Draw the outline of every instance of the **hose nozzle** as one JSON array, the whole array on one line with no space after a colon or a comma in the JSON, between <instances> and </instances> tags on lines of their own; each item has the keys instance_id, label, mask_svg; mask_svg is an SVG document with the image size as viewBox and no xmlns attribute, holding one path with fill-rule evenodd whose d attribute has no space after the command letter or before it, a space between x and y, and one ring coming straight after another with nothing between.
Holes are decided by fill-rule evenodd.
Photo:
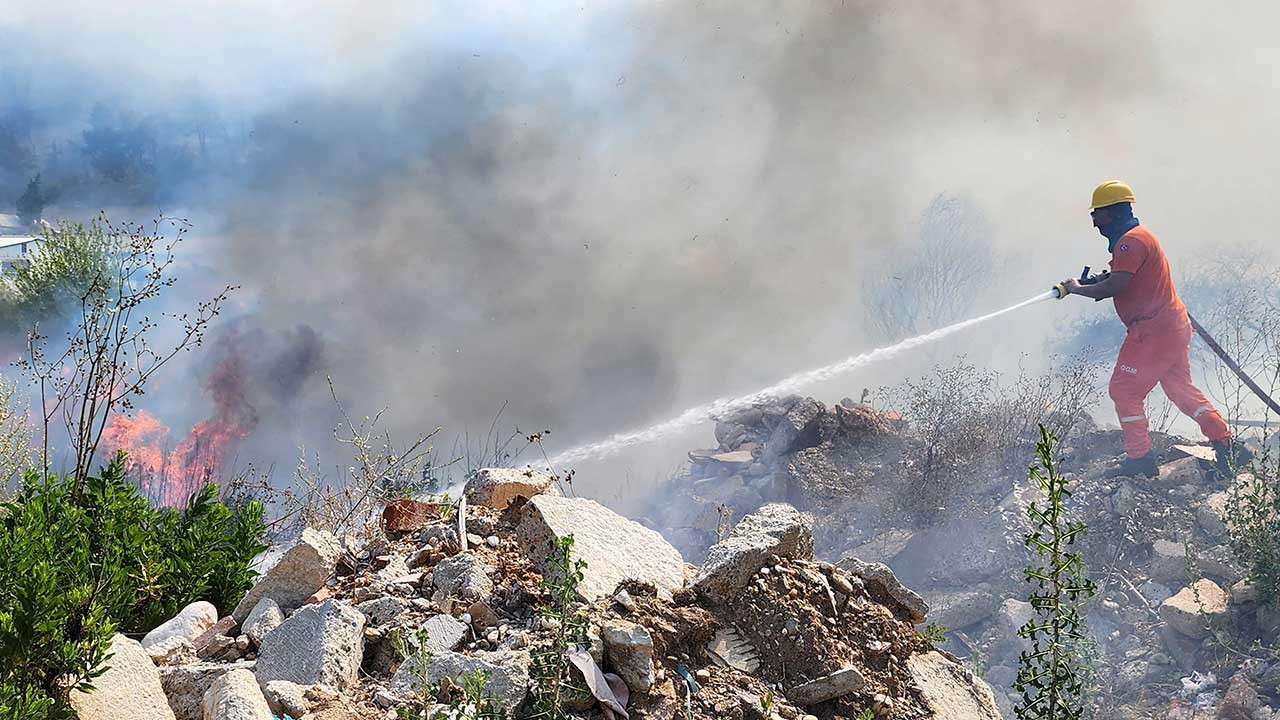
<instances>
[{"instance_id":1,"label":"hose nozzle","mask_svg":"<svg viewBox=\"0 0 1280 720\"><path fill-rule=\"evenodd\" d=\"M1065 283L1058 283L1053 286L1053 291L1057 293L1057 299L1063 299L1069 294L1066 288Z\"/></svg>"}]
</instances>

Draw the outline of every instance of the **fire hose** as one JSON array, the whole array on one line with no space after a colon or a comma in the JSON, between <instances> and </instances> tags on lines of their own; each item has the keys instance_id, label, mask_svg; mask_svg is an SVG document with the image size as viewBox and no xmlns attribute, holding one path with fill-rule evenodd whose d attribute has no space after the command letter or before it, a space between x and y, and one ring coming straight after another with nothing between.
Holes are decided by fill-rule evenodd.
<instances>
[{"instance_id":1,"label":"fire hose","mask_svg":"<svg viewBox=\"0 0 1280 720\"><path fill-rule=\"evenodd\" d=\"M1188 317L1195 332L1237 377L1259 398L1273 411L1280 416L1280 405L1250 377L1243 370L1234 360L1194 317L1188 313ZM1079 280L1080 284L1085 285L1095 284L1107 279L1111 274L1105 271L1097 274L1090 274L1090 266L1085 266ZM1058 283L1053 289L1060 299L1065 297L1067 293L1064 283Z\"/></svg>"}]
</instances>

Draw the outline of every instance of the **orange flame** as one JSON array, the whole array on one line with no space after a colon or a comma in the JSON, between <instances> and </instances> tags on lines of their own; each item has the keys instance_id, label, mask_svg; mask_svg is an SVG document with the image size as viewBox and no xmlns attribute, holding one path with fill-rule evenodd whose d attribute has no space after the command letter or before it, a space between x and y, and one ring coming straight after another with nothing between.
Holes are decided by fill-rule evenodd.
<instances>
[{"instance_id":1,"label":"orange flame","mask_svg":"<svg viewBox=\"0 0 1280 720\"><path fill-rule=\"evenodd\" d=\"M127 453L131 471L147 491L156 495L164 505L179 506L185 503L190 495L208 483L219 481L221 468L233 455L240 442L250 434L257 422L256 412L246 400L238 357L234 354L220 362L206 382L206 388L213 397L215 408L213 416L194 425L189 434L170 451L164 450L171 430L151 413L141 409L132 417L122 415L111 418L103 433L103 445L111 454L122 449Z\"/></svg>"}]
</instances>

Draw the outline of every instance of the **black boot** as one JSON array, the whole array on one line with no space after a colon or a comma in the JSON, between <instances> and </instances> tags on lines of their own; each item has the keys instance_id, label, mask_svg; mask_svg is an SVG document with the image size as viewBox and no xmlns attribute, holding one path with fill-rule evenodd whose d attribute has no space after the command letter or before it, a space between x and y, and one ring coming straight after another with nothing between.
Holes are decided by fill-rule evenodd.
<instances>
[{"instance_id":1,"label":"black boot","mask_svg":"<svg viewBox=\"0 0 1280 720\"><path fill-rule=\"evenodd\" d=\"M1238 472L1247 469L1254 458L1254 453L1236 439L1232 438L1224 441L1213 441L1211 444L1216 453L1216 459L1215 466L1221 474L1228 477L1233 476Z\"/></svg>"},{"instance_id":2,"label":"black boot","mask_svg":"<svg viewBox=\"0 0 1280 720\"><path fill-rule=\"evenodd\" d=\"M1159 469L1152 454L1148 454L1139 458L1126 457L1118 466L1111 468L1104 472L1103 476L1107 478L1124 477L1140 477L1153 478L1159 476Z\"/></svg>"}]
</instances>

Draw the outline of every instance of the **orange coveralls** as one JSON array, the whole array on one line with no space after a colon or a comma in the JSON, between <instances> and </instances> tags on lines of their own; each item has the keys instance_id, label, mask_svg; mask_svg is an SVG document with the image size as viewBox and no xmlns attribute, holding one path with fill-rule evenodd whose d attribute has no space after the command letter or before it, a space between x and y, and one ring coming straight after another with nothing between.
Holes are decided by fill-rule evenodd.
<instances>
[{"instance_id":1,"label":"orange coveralls","mask_svg":"<svg viewBox=\"0 0 1280 720\"><path fill-rule=\"evenodd\" d=\"M1141 224L1117 240L1112 252L1111 271L1133 273L1132 280L1123 292L1114 297L1115 310L1128 330L1109 384L1109 391L1121 423L1124 449L1130 458L1144 457L1152 448L1145 408L1145 398L1158 382L1179 410L1196 421L1204 434L1211 441L1228 440L1230 432L1222 417L1205 396L1192 382L1189 359L1189 344L1192 330L1186 310L1173 285L1166 256L1154 235Z\"/></svg>"}]
</instances>

